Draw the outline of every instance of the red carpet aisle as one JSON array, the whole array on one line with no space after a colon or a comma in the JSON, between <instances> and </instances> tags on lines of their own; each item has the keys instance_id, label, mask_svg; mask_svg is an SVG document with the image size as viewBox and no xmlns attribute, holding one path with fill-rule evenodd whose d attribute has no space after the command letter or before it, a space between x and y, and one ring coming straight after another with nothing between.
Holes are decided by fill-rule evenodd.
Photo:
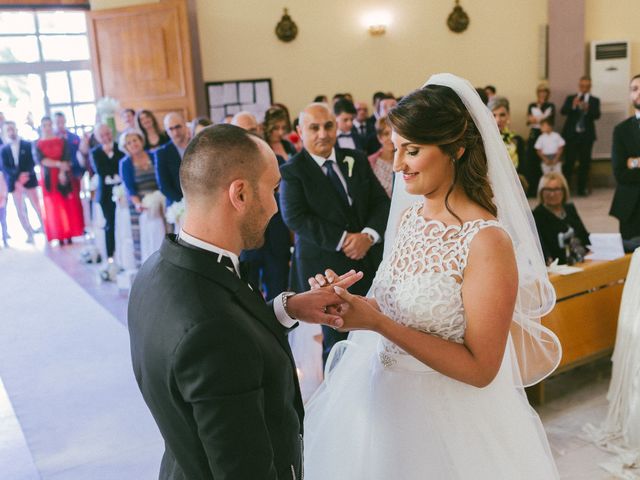
<instances>
[{"instance_id":1,"label":"red carpet aisle","mask_svg":"<svg viewBox=\"0 0 640 480\"><path fill-rule=\"evenodd\" d=\"M162 439L140 395L131 368L127 329L39 251L0 250L0 274L3 282L0 291L0 375L6 394L0 392L0 478L18 480L35 478L72 480L127 479L156 479L163 448Z\"/></svg>"}]
</instances>

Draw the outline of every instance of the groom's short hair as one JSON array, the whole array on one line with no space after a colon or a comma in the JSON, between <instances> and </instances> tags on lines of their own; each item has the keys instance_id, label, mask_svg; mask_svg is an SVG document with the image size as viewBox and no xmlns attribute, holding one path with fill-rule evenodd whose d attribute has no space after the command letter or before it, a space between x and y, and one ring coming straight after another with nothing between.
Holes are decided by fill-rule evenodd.
<instances>
[{"instance_id":1,"label":"groom's short hair","mask_svg":"<svg viewBox=\"0 0 640 480\"><path fill-rule=\"evenodd\" d=\"M222 188L226 188L234 180L238 178L248 179L251 184L255 185L266 165L258 145L260 138L239 127L227 124L221 124L204 129L189 142L180 167L180 182L185 197L207 196Z\"/></svg>"}]
</instances>

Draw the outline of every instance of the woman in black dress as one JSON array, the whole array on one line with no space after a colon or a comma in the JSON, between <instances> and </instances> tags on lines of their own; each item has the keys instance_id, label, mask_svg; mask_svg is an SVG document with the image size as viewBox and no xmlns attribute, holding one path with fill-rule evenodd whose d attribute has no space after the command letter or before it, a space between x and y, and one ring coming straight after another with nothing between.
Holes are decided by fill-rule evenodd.
<instances>
[{"instance_id":1,"label":"woman in black dress","mask_svg":"<svg viewBox=\"0 0 640 480\"><path fill-rule=\"evenodd\" d=\"M543 176L539 185L538 192L540 203L533 212L544 256L548 264L557 258L560 264L565 264L575 259L577 252L579 257L585 253L585 248L589 243L589 233L583 223L574 205L569 202L569 190L566 180L561 173L550 173Z\"/></svg>"}]
</instances>

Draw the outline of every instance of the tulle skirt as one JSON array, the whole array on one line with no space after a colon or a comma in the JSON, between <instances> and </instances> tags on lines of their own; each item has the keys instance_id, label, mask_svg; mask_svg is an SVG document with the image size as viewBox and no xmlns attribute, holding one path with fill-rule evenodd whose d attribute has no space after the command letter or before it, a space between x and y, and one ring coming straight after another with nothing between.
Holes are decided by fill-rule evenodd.
<instances>
[{"instance_id":1,"label":"tulle skirt","mask_svg":"<svg viewBox=\"0 0 640 480\"><path fill-rule=\"evenodd\" d=\"M516 387L508 348L497 378L488 386L481 389L459 382L434 371L408 355L395 355L383 366L378 352L379 336L369 333L359 333L355 345L349 347L340 362L309 403L305 423L305 477L309 480L378 480L517 479L545 480L559 478L540 420L521 389Z\"/></svg>"}]
</instances>

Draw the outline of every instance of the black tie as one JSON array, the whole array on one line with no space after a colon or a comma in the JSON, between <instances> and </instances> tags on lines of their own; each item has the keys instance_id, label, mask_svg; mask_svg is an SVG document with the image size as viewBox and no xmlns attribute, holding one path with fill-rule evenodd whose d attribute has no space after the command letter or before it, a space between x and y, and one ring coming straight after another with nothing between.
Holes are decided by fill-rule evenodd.
<instances>
[{"instance_id":1,"label":"black tie","mask_svg":"<svg viewBox=\"0 0 640 480\"><path fill-rule=\"evenodd\" d=\"M326 169L326 174L329 179L342 200L346 206L349 206L349 202L347 194L341 181L338 175L335 171L333 167L335 161L330 159L325 161L323 165Z\"/></svg>"},{"instance_id":2,"label":"black tie","mask_svg":"<svg viewBox=\"0 0 640 480\"><path fill-rule=\"evenodd\" d=\"M219 263L224 266L228 269L233 273L237 275L238 274L232 261L231 258L225 255L218 255L218 263Z\"/></svg>"}]
</instances>

